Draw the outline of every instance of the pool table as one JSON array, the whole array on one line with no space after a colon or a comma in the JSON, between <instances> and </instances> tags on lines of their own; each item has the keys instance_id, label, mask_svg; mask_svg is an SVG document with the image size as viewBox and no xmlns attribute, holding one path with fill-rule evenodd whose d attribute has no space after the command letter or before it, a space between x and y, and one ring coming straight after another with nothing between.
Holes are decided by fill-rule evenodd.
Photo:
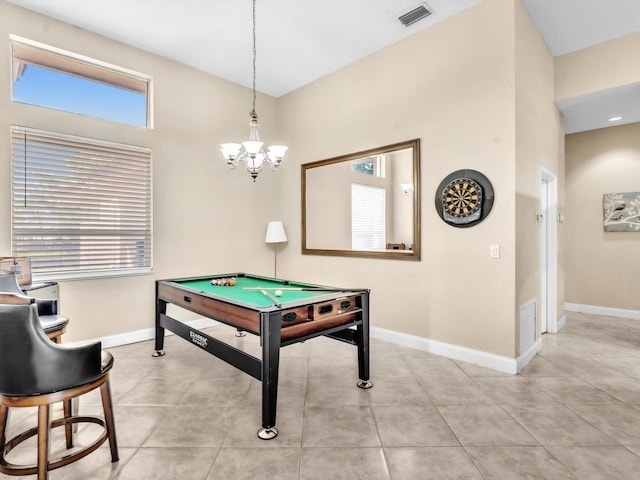
<instances>
[{"instance_id":1,"label":"pool table","mask_svg":"<svg viewBox=\"0 0 640 480\"><path fill-rule=\"evenodd\" d=\"M369 377L369 289L338 288L240 273L230 273L203 277L156 280L156 323L154 356L163 356L165 328L196 346L221 359L261 381L262 385L262 427L258 431L258 437L267 440L273 438L279 433L276 427L276 412L280 348L319 336L324 336L354 345L358 351L358 387L366 389L372 386ZM205 333L167 315L167 304L173 304L236 328L239 336L247 332L260 337L261 358L257 358ZM234 285L214 285L215 282L227 281L232 278Z\"/></svg>"}]
</instances>

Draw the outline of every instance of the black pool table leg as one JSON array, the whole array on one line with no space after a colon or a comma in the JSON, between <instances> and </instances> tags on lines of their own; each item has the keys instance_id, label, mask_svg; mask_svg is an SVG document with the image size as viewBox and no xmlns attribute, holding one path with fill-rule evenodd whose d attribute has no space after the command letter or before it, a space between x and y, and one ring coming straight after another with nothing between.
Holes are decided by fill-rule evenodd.
<instances>
[{"instance_id":1,"label":"black pool table leg","mask_svg":"<svg viewBox=\"0 0 640 480\"><path fill-rule=\"evenodd\" d=\"M369 293L362 294L362 324L357 326L356 335L356 340L358 352L358 358L359 380L357 383L358 388L367 389L372 388L373 384L369 379L370 377L370 372L369 368L370 364L370 342L369 319Z\"/></svg>"},{"instance_id":2,"label":"black pool table leg","mask_svg":"<svg viewBox=\"0 0 640 480\"><path fill-rule=\"evenodd\" d=\"M157 283L156 286L156 307L155 330L155 350L152 354L153 357L157 357L166 355L163 349L164 346L165 328L160 325L160 319L162 315L166 314L167 306L167 302L162 300L158 299L157 290Z\"/></svg>"},{"instance_id":3,"label":"black pool table leg","mask_svg":"<svg viewBox=\"0 0 640 480\"><path fill-rule=\"evenodd\" d=\"M281 312L275 312L273 313L261 313L261 332L262 354L262 428L257 431L258 437L264 440L269 440L275 438L279 432L275 426L276 420L278 380L281 331Z\"/></svg>"}]
</instances>

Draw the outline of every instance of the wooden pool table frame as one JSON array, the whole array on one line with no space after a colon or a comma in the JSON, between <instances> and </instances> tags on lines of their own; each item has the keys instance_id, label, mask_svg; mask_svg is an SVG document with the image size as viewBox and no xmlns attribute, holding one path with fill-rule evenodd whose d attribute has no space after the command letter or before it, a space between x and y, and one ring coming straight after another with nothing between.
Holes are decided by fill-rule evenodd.
<instances>
[{"instance_id":1,"label":"wooden pool table frame","mask_svg":"<svg viewBox=\"0 0 640 480\"><path fill-rule=\"evenodd\" d=\"M279 361L279 348L320 336L324 336L354 345L358 348L358 387L367 389L373 386L369 380L369 293L369 289L348 289L323 292L316 296L276 306L260 307L186 287L180 283L218 277L243 276L273 281L275 279L240 273L156 281L155 348L154 356L163 356L165 328L262 382L262 428L258 430L258 437L267 440L277 436L276 419ZM260 336L261 358L257 358L224 342L167 315L167 304L172 304L236 328L240 332L248 332ZM299 321L283 322L283 316L295 313ZM289 282L278 279L285 286ZM305 284L312 288L322 286Z\"/></svg>"}]
</instances>

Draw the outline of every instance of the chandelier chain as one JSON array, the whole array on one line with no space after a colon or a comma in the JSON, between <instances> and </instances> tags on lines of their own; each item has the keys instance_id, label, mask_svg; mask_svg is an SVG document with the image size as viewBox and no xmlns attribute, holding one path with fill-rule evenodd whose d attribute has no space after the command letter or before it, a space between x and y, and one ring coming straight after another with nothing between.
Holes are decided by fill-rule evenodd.
<instances>
[{"instance_id":1,"label":"chandelier chain","mask_svg":"<svg viewBox=\"0 0 640 480\"><path fill-rule=\"evenodd\" d=\"M256 57L257 53L256 46L256 0L253 0L253 62L253 103L251 115L253 117L257 117L256 110L255 112L256 104Z\"/></svg>"}]
</instances>

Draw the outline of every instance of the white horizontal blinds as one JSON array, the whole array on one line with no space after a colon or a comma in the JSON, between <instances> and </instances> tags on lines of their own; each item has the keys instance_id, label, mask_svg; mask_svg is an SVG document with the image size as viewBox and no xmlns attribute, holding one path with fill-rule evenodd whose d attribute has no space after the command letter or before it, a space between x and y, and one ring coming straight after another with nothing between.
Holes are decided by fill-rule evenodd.
<instances>
[{"instance_id":1,"label":"white horizontal blinds","mask_svg":"<svg viewBox=\"0 0 640 480\"><path fill-rule=\"evenodd\" d=\"M351 188L352 222L352 248L358 250L374 250L385 249L386 242L385 241L386 222L385 215L385 189L352 183Z\"/></svg>"},{"instance_id":2,"label":"white horizontal blinds","mask_svg":"<svg viewBox=\"0 0 640 480\"><path fill-rule=\"evenodd\" d=\"M12 127L12 246L14 255L31 257L33 273L38 274L87 274L128 270L144 271L151 269L151 234L152 230L151 193L151 153L149 149L17 127Z\"/></svg>"}]
</instances>

